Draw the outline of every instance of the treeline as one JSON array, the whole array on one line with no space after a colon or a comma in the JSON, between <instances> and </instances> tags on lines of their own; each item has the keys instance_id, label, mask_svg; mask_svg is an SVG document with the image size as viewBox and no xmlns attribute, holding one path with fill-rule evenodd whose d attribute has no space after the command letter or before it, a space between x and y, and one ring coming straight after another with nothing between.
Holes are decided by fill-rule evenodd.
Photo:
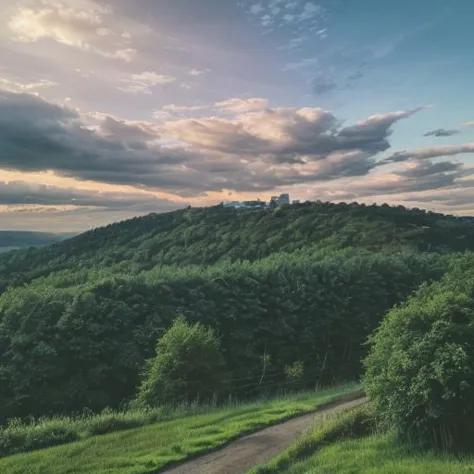
<instances>
[{"instance_id":1,"label":"treeline","mask_svg":"<svg viewBox=\"0 0 474 474\"><path fill-rule=\"evenodd\" d=\"M302 380L311 386L355 378L361 373L361 359L365 354L364 342L389 308L402 301L424 281L438 280L458 257L431 253L404 252L375 254L364 250L318 251L309 249L288 254L280 253L256 262L226 262L210 267L157 267L128 276L103 266L65 270L36 280L28 285L7 290L0 298L0 419L80 412L86 407L94 411L109 407L114 408L134 397L146 359L154 355L156 341L181 313L192 323L199 322L214 329L221 339L223 355L229 379L229 392L238 397L252 396L262 390L272 391L285 386L289 367L303 372Z\"/></svg>"},{"instance_id":2,"label":"treeline","mask_svg":"<svg viewBox=\"0 0 474 474\"><path fill-rule=\"evenodd\" d=\"M356 204L309 203L285 207L270 211L240 211L221 207L188 209L159 215L153 214L93 230L44 249L27 249L0 256L0 294L7 286L18 286L59 270L123 264L128 272L150 269L157 265L210 265L225 261L258 260L278 252L292 252L309 246L332 249L355 247L376 251L384 250L397 251L408 248L424 252L435 251L457 251L474 250L474 224L467 220L416 209L410 210L401 206L396 207Z\"/></svg>"}]
</instances>

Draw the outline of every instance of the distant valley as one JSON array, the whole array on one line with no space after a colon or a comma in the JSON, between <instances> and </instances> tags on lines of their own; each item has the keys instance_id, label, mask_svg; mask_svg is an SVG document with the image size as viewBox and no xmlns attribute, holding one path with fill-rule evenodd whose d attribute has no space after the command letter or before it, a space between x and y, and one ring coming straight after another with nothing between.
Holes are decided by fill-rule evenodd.
<instances>
[{"instance_id":1,"label":"distant valley","mask_svg":"<svg viewBox=\"0 0 474 474\"><path fill-rule=\"evenodd\" d=\"M31 247L40 247L45 246L62 241L74 235L75 234L61 233L51 233L27 231L12 231L0 231L0 253L4 253L13 250Z\"/></svg>"}]
</instances>

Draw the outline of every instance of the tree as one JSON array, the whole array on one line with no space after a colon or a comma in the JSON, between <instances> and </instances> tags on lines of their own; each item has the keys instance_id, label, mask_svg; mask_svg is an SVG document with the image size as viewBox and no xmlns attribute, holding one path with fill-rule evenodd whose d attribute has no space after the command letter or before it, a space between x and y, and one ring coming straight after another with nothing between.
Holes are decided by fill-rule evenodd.
<instances>
[{"instance_id":1,"label":"tree","mask_svg":"<svg viewBox=\"0 0 474 474\"><path fill-rule=\"evenodd\" d=\"M464 449L472 446L472 425L474 421L474 315L473 285L469 293L459 292L459 288L445 285L449 278L443 283L424 287L405 305L391 311L371 340L371 351L366 360L365 390L374 403L380 420L389 428L394 428L403 439L442 449Z\"/></svg>"},{"instance_id":2,"label":"tree","mask_svg":"<svg viewBox=\"0 0 474 474\"><path fill-rule=\"evenodd\" d=\"M217 393L225 389L226 385L226 377L223 357L221 353L220 341L212 328L206 327L199 323L193 324L188 323L184 317L180 316L158 341L156 347L156 356L147 362L144 379L138 391L138 401L148 405L153 405L165 403L201 400L209 400Z\"/></svg>"}]
</instances>

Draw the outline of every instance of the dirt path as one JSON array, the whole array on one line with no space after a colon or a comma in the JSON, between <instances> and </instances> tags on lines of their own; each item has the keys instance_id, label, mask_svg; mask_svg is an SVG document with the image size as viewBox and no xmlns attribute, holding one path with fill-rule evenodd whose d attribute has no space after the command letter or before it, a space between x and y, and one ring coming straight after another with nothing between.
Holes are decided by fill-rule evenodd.
<instances>
[{"instance_id":1,"label":"dirt path","mask_svg":"<svg viewBox=\"0 0 474 474\"><path fill-rule=\"evenodd\" d=\"M218 450L163 471L164 474L243 474L253 467L269 460L274 457L294 443L297 438L323 421L325 417L359 405L365 402L367 398L359 398L355 400L340 402L322 409L316 412L293 419L275 426L269 427L250 435L241 438Z\"/></svg>"}]
</instances>

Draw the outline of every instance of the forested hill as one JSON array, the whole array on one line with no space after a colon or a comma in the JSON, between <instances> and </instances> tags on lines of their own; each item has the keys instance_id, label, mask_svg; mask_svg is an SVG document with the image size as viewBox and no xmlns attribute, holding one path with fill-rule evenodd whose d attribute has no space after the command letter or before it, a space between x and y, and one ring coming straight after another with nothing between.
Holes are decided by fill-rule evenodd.
<instances>
[{"instance_id":1,"label":"forested hill","mask_svg":"<svg viewBox=\"0 0 474 474\"><path fill-rule=\"evenodd\" d=\"M410 210L403 207L369 206L355 204L307 203L266 211L240 211L219 206L208 208L192 208L158 215L153 214L95 229L68 240L41 249L31 248L0 256L0 287L17 282L21 283L58 270L95 265L108 266L123 262L136 270L148 269L160 264L173 265L208 265L224 260L256 260L277 252L290 252L310 246L321 248L335 248L355 247L378 251L382 249L395 250L408 247L421 251L453 251L474 250L474 225L469 220L416 209Z\"/></svg>"},{"instance_id":2,"label":"forested hill","mask_svg":"<svg viewBox=\"0 0 474 474\"><path fill-rule=\"evenodd\" d=\"M187 210L143 217L97 229L44 249L31 249L0 255L0 424L8 418L79 413L86 407L96 412L134 399L146 361L153 356L157 341L181 314L189 321L213 328L220 336L229 385L220 396L248 397L289 387L293 368L298 369L306 388L360 377L367 338L390 308L402 302L423 283L439 280L445 273L461 264L472 268L474 253L459 255L456 251L474 250L474 226L468 220L400 208L324 203L295 205L267 211L240 211L219 207ZM265 367L265 382L262 386L262 359Z\"/></svg>"}]
</instances>

